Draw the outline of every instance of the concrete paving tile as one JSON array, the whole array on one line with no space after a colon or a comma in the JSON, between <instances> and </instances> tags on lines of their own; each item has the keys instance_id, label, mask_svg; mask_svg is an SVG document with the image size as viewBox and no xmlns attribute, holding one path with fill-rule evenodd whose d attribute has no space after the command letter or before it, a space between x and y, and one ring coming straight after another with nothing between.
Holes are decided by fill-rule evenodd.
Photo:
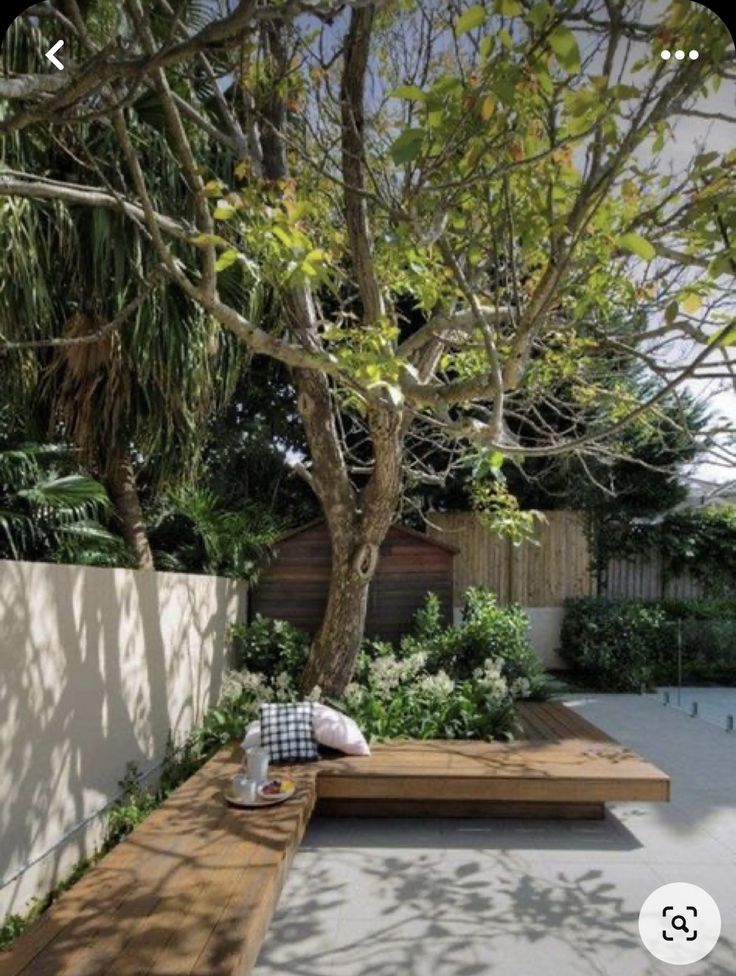
<instances>
[{"instance_id":1,"label":"concrete paving tile","mask_svg":"<svg viewBox=\"0 0 736 976\"><path fill-rule=\"evenodd\" d=\"M413 917L400 920L349 920L339 926L334 949L324 961L327 973L343 976L419 976L482 976L464 936L449 923L441 919Z\"/></svg>"}]
</instances>

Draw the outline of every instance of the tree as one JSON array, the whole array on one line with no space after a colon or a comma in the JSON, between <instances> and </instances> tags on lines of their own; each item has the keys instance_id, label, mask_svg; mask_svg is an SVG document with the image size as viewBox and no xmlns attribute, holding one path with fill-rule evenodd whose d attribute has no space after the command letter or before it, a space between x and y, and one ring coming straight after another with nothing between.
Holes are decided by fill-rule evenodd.
<instances>
[{"instance_id":1,"label":"tree","mask_svg":"<svg viewBox=\"0 0 736 976\"><path fill-rule=\"evenodd\" d=\"M72 554L77 562L99 564L111 559L120 560L120 540L106 529L98 519L109 510L110 500L103 486L87 476L69 469L73 467L69 453L62 445L16 444L0 441L0 558L27 559L54 559Z\"/></svg>"},{"instance_id":2,"label":"tree","mask_svg":"<svg viewBox=\"0 0 736 976\"><path fill-rule=\"evenodd\" d=\"M728 31L715 15L699 5L674 0L661 22L648 22L638 2L521 3L505 0L490 5L418 0L403 4L294 2L262 5L244 0L194 32L169 19L165 39L140 0L126 0L117 22L100 41L74 1L68 0L73 67L50 93L32 72L5 80L4 92L16 105L0 127L3 139L44 138L49 121L71 150L79 145L89 118L114 137L119 154L114 171L77 184L62 173L0 172L0 194L14 200L41 199L115 213L145 229L145 247L166 280L255 354L275 359L290 370L309 456L295 466L320 500L332 544L332 576L325 616L312 647L303 685L338 694L351 676L363 629L368 589L381 545L409 480L425 477L422 450L448 441L483 454L492 470L508 457L601 456L614 436L656 409L691 377L730 373L734 327L725 300L734 269L734 153L695 152L680 172L664 172L658 161L678 119L710 113L708 97L732 72L734 56ZM555 393L560 370L569 375L577 406L587 410L604 391L587 377L589 364L614 354L642 363L657 383L649 398L607 397L600 422L578 437L574 422L542 426L519 438L512 421L533 403L569 415ZM147 90L161 113L167 155L176 160L188 193L188 208L173 210L153 192L154 176L136 139L136 93ZM274 291L278 320L261 323L220 289L220 275L235 265ZM666 63L659 52L675 36L699 37L699 59ZM424 323L409 330L401 316L399 296L410 295ZM196 147L203 132L222 149L222 163L206 163ZM619 331L606 327L613 319L635 324ZM197 94L209 78L211 100Z\"/></svg>"},{"instance_id":3,"label":"tree","mask_svg":"<svg viewBox=\"0 0 736 976\"><path fill-rule=\"evenodd\" d=\"M109 210L71 207L57 201L6 200L0 240L8 259L1 283L0 330L33 338L49 334L64 340L51 347L28 347L0 363L8 403L20 397L35 416L33 436L59 438L76 445L81 463L106 483L123 536L138 568L153 568L153 555L147 534L141 492L192 480L202 447L202 429L213 411L226 402L244 362L244 351L194 302L162 282L154 256L146 250L144 229ZM62 169L69 181L83 180L91 168L103 179L117 166L113 136L88 123L76 135L79 154L33 138L6 140L2 149L4 167L33 171ZM158 137L159 115L148 93L135 99L135 122L130 134L141 147L142 164L156 169L149 186L156 205L185 210L188 196L165 140ZM239 270L234 268L221 284L234 301L251 303L251 314L261 315L260 295L243 293ZM37 31L33 25L16 33L11 49L21 61L33 55ZM126 330L104 328L106 321L122 315L129 326ZM213 155L204 137L196 145L204 157Z\"/></svg>"}]
</instances>

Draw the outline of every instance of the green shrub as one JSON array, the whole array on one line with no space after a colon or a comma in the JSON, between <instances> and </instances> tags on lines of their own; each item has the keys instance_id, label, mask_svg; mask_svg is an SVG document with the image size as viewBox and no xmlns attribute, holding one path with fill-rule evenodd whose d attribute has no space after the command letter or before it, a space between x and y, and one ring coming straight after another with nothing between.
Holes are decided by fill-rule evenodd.
<instances>
[{"instance_id":1,"label":"green shrub","mask_svg":"<svg viewBox=\"0 0 736 976\"><path fill-rule=\"evenodd\" d=\"M528 621L519 607L499 607L494 596L481 590L468 590L462 623L457 627L445 625L437 597L429 593L424 606L417 612L413 630L395 647L386 641L366 640L359 654L353 680L340 700L329 702L353 717L369 738L507 738L516 731L514 702L520 698L545 698L549 689L547 678L527 638ZM236 648L240 669L228 675L228 688L218 709L226 709L241 732L262 701L289 701L299 697L298 683L308 652L308 639L287 623L256 618L250 626L237 628Z\"/></svg>"},{"instance_id":2,"label":"green shrub","mask_svg":"<svg viewBox=\"0 0 736 976\"><path fill-rule=\"evenodd\" d=\"M656 663L661 653L662 627L666 617L661 607L625 600L608 601L595 598L567 600L561 633L560 655L595 688L612 691L639 691L643 686L648 687L655 679L657 670Z\"/></svg>"},{"instance_id":3,"label":"green shrub","mask_svg":"<svg viewBox=\"0 0 736 976\"><path fill-rule=\"evenodd\" d=\"M231 630L234 664L235 669L258 674L274 675L284 671L293 683L297 682L305 666L309 650L309 639L307 635L287 621L269 619L257 614L251 623L244 625L235 625Z\"/></svg>"},{"instance_id":4,"label":"green shrub","mask_svg":"<svg viewBox=\"0 0 736 976\"><path fill-rule=\"evenodd\" d=\"M427 667L429 671L444 670L457 681L467 679L490 658L502 662L502 673L509 683L519 682L525 692L518 697L531 698L546 698L549 684L543 668L528 639L528 620L519 606L499 606L494 595L480 588L471 588L466 592L462 620L458 626L443 627L439 615L439 603L433 594L429 595L424 608L417 613L415 630L401 641L402 654L422 649L427 655Z\"/></svg>"},{"instance_id":5,"label":"green shrub","mask_svg":"<svg viewBox=\"0 0 736 976\"><path fill-rule=\"evenodd\" d=\"M10 914L4 919L0 925L0 951L8 947L26 928L32 919L16 914Z\"/></svg>"},{"instance_id":6,"label":"green shrub","mask_svg":"<svg viewBox=\"0 0 736 976\"><path fill-rule=\"evenodd\" d=\"M567 601L561 636L560 654L594 688L611 691L636 691L654 684L676 682L678 675L678 643L681 638L683 682L714 681L732 683L736 678L736 602L720 600L670 600L651 602L625 599L609 600L591 597Z\"/></svg>"},{"instance_id":7,"label":"green shrub","mask_svg":"<svg viewBox=\"0 0 736 976\"><path fill-rule=\"evenodd\" d=\"M111 807L108 813L105 846L112 847L146 818L159 803L155 790L143 785L137 765L133 762L127 762L125 774L119 783L124 795Z\"/></svg>"}]
</instances>

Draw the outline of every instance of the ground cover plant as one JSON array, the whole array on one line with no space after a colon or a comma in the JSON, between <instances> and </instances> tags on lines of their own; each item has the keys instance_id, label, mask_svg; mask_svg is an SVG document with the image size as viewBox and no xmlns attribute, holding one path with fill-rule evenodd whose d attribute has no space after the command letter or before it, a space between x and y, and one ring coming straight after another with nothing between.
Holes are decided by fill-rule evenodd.
<instances>
[{"instance_id":1,"label":"ground cover plant","mask_svg":"<svg viewBox=\"0 0 736 976\"><path fill-rule=\"evenodd\" d=\"M678 648L681 653L682 679L688 682L716 682L736 685L736 600L672 600L650 601L627 599L610 600L594 597L567 600L561 635L560 653L588 686L605 691L639 691L659 683L672 683L678 680Z\"/></svg>"}]
</instances>

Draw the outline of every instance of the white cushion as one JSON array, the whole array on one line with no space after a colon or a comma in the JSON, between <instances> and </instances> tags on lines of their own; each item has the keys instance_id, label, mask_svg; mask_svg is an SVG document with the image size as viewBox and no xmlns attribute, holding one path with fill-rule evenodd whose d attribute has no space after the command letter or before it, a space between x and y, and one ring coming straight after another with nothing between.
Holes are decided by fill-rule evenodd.
<instances>
[{"instance_id":1,"label":"white cushion","mask_svg":"<svg viewBox=\"0 0 736 976\"><path fill-rule=\"evenodd\" d=\"M348 755L370 755L370 749L367 742L355 721L346 715L328 706L315 702L313 708L313 720L315 737L320 744L342 752ZM248 725L242 744L243 749L261 746L261 734L260 723L257 719Z\"/></svg>"},{"instance_id":2,"label":"white cushion","mask_svg":"<svg viewBox=\"0 0 736 976\"><path fill-rule=\"evenodd\" d=\"M348 755L370 755L370 749L367 742L355 721L346 715L326 705L316 702L314 704L313 718L315 737L320 744L343 752Z\"/></svg>"}]
</instances>

